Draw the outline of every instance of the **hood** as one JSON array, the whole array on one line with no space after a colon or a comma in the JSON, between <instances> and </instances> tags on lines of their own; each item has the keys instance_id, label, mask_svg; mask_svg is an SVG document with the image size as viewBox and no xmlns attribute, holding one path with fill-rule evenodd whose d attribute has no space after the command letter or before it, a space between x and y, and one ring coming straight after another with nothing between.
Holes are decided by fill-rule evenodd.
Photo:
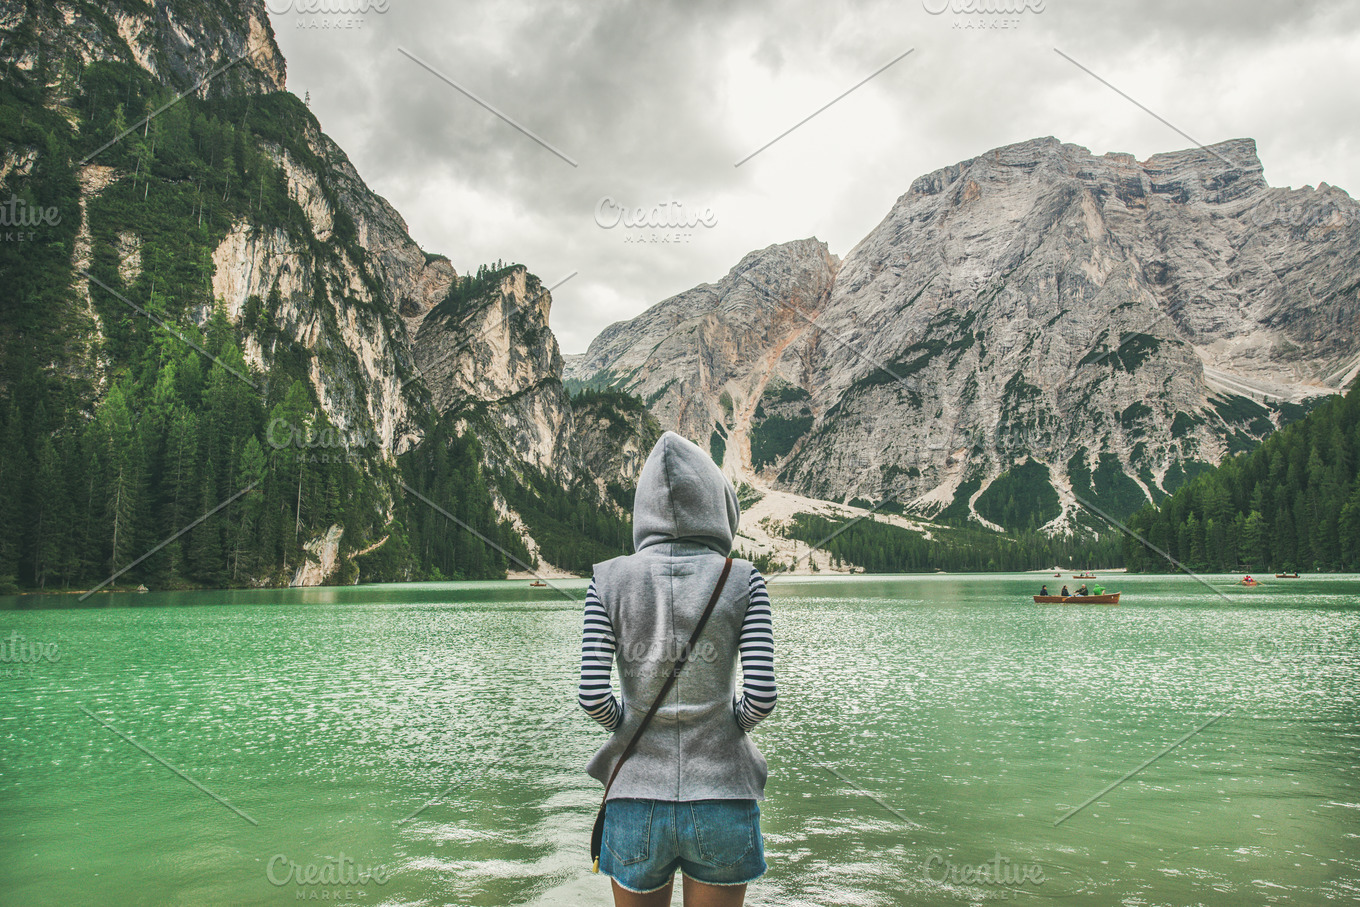
<instances>
[{"instance_id":1,"label":"hood","mask_svg":"<svg viewBox=\"0 0 1360 907\"><path fill-rule=\"evenodd\" d=\"M667 430L654 446L639 476L633 511L633 538L636 551L662 542L684 540L700 543L725 556L729 553L738 526L740 513L735 490L707 453L693 443Z\"/></svg>"}]
</instances>

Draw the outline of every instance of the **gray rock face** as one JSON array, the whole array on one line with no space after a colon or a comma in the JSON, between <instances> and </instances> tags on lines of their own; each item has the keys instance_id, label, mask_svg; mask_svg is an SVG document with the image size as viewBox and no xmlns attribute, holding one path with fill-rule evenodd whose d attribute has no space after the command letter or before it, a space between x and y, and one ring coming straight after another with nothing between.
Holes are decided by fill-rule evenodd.
<instances>
[{"instance_id":1,"label":"gray rock face","mask_svg":"<svg viewBox=\"0 0 1360 907\"><path fill-rule=\"evenodd\" d=\"M35 26L48 37L49 58L75 57L87 64L98 61L121 61L143 68L168 87L199 83L200 97L213 97L284 90L286 66L269 24L264 3L247 0L228 0L207 9L194 5L152 4L114 0L97 5L98 16L80 4L61 1L34 5ZM30 72L41 63L34 48L26 42L0 44L0 61ZM23 3L8 3L0 8L0 31L8 32L20 24L29 11Z\"/></svg>"},{"instance_id":2,"label":"gray rock face","mask_svg":"<svg viewBox=\"0 0 1360 907\"><path fill-rule=\"evenodd\" d=\"M449 299L425 313L415 331L415 360L435 410L442 414L465 414L465 422L476 432L503 470L509 461L528 464L547 474L558 472L569 481L577 470L570 449L571 401L561 382L562 359L555 339L547 325L552 299L535 277L519 266L499 279L485 294L459 304Z\"/></svg>"},{"instance_id":3,"label":"gray rock face","mask_svg":"<svg viewBox=\"0 0 1360 907\"><path fill-rule=\"evenodd\" d=\"M631 513L633 491L649 452L662 433L657 420L640 404L619 406L613 399L594 400L583 398L572 401L574 456L583 472L591 476L602 494L623 512Z\"/></svg>"},{"instance_id":4,"label":"gray rock face","mask_svg":"<svg viewBox=\"0 0 1360 907\"><path fill-rule=\"evenodd\" d=\"M574 357L566 376L601 386L619 386L643 398L663 426L675 429L710 450L733 478L749 470L750 456L746 433L766 387L798 384L809 363L784 354L789 345L804 335L830 294L839 263L822 242L810 239L773 246L747 255L726 277L658 303L638 318L610 326L594 340L585 356Z\"/></svg>"},{"instance_id":5,"label":"gray rock face","mask_svg":"<svg viewBox=\"0 0 1360 907\"><path fill-rule=\"evenodd\" d=\"M725 409L718 399L725 390L734 402L731 434L743 456L731 469L759 474L777 486L825 499L899 499L928 514L958 502L976 516L975 502L1005 470L1031 459L1044 465L1063 505L1049 529L1072 525L1079 497L1123 512L1176 486L1190 462L1211 462L1249 445L1278 424L1281 410L1352 381L1360 365L1360 207L1338 188L1276 189L1266 185L1253 141L1245 139L1135 161L1130 154L1097 155L1047 137L1002 148L918 178L885 219L835 267L761 269L773 250L795 258L814 242L793 243L750 255L717 289L703 285L604 331L568 373L576 380L618 384L646 397L663 425L704 441L703 419ZM762 287L763 314L754 317L732 305L741 275Z\"/></svg>"},{"instance_id":6,"label":"gray rock face","mask_svg":"<svg viewBox=\"0 0 1360 907\"><path fill-rule=\"evenodd\" d=\"M311 116L301 115L285 143L251 139L279 168L303 216L301 224L262 224L247 218L233 222L211 250L211 293L190 303L186 315L204 326L218 307L241 332L246 361L266 374L278 355L305 357L305 376L330 422L341 436L373 438L364 455L389 465L422 440L428 414L451 415L480 438L492 481L532 468L566 483L593 480L602 506L609 506L608 482L637 473L657 432L645 410L621 414L600 403L584 408L581 429L576 430L571 398L561 383L562 359L547 321L552 300L522 266L473 297L447 258L421 251L397 210L367 186L347 156ZM116 61L142 67L163 85L206 99L283 92L286 70L262 0L223 0L210 4L153 4L116 0L95 9L59 0L52 4L0 5L0 36L33 33L38 39L0 41L0 61L15 71L47 74L49 86L70 93L69 72L95 61ZM72 259L82 269L90 266L94 246L85 212L92 198L136 174L96 161L79 168L81 227ZM334 529L307 549L315 556L294 578L300 583L319 583L335 565L340 533ZM142 270L144 239L135 220L117 239L120 276L127 287ZM0 180L32 169L41 149L0 149ZM75 288L89 310L91 337L73 338L94 352L101 348L102 328L83 280ZM111 366L96 355L88 356L89 384L104 391ZM382 494L401 491L375 474Z\"/></svg>"},{"instance_id":7,"label":"gray rock face","mask_svg":"<svg viewBox=\"0 0 1360 907\"><path fill-rule=\"evenodd\" d=\"M623 507L619 488L635 479L659 431L654 418L642 406L613 398L573 401L562 381L563 359L548 323L552 300L537 278L516 265L492 281L486 291L464 301L444 300L415 321L414 351L421 383L429 392L429 405L437 413L456 417L464 430L475 432L483 447L491 475L514 477L527 466L567 486L582 480L595 485L602 505Z\"/></svg>"},{"instance_id":8,"label":"gray rock face","mask_svg":"<svg viewBox=\"0 0 1360 907\"><path fill-rule=\"evenodd\" d=\"M337 213L330 200L354 223L357 250L340 244L333 258L313 257L309 246L280 230L262 232L245 223L236 226L214 252L213 295L234 322L240 319L251 294L265 299L276 286L282 299L275 319L285 334L311 350L331 349L330 367L313 369L312 383L330 419L345 432L373 432L385 457L400 454L419 441L418 417L425 402L412 396L413 328L458 279L447 258L426 256L408 233L405 222L389 204L366 186L343 151L314 124L308 124L303 137L320 166L299 162L282 147L265 147L287 177L290 195L302 206L315 245L332 242ZM246 340L246 356L261 366L275 353L252 336ZM315 285L326 286L325 305L318 305ZM204 307L199 317L206 322L210 310Z\"/></svg>"}]
</instances>

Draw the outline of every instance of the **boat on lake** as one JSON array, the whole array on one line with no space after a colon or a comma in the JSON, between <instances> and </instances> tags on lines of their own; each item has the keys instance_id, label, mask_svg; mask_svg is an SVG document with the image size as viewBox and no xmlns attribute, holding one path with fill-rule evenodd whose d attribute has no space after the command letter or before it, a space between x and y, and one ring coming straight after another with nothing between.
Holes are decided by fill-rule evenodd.
<instances>
[{"instance_id":1,"label":"boat on lake","mask_svg":"<svg viewBox=\"0 0 1360 907\"><path fill-rule=\"evenodd\" d=\"M1089 572L1077 574L1072 575L1074 579L1095 579L1098 577L1094 574Z\"/></svg>"},{"instance_id":2,"label":"boat on lake","mask_svg":"<svg viewBox=\"0 0 1360 907\"><path fill-rule=\"evenodd\" d=\"M1296 572L1291 574L1289 573L1279 573L1275 574L1275 578L1279 579L1288 578L1300 578L1300 574Z\"/></svg>"},{"instance_id":3,"label":"boat on lake","mask_svg":"<svg viewBox=\"0 0 1360 907\"><path fill-rule=\"evenodd\" d=\"M531 587L546 587L548 584L542 581L535 581L530 584Z\"/></svg>"},{"instance_id":4,"label":"boat on lake","mask_svg":"<svg viewBox=\"0 0 1360 907\"><path fill-rule=\"evenodd\" d=\"M1079 596L1043 595L1034 595L1033 599L1035 603L1088 604L1094 604L1115 605L1119 604L1121 592L1103 594Z\"/></svg>"}]
</instances>

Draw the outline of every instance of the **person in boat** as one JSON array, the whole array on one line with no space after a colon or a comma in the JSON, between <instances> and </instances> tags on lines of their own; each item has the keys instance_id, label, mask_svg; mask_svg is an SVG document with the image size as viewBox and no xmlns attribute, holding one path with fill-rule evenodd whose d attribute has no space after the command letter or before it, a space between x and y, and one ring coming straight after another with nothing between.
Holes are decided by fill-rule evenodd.
<instances>
[{"instance_id":1,"label":"person in boat","mask_svg":"<svg viewBox=\"0 0 1360 907\"><path fill-rule=\"evenodd\" d=\"M1061 596L1065 598L1070 596L1068 586L1064 585L1061 591Z\"/></svg>"},{"instance_id":2,"label":"person in boat","mask_svg":"<svg viewBox=\"0 0 1360 907\"><path fill-rule=\"evenodd\" d=\"M1089 594L1088 589L1085 583L1084 583L1077 589L1076 594L1078 596L1086 596Z\"/></svg>"},{"instance_id":3,"label":"person in boat","mask_svg":"<svg viewBox=\"0 0 1360 907\"><path fill-rule=\"evenodd\" d=\"M1041 589L1040 595L1045 597L1050 595L1046 584L1044 584Z\"/></svg>"},{"instance_id":4,"label":"person in boat","mask_svg":"<svg viewBox=\"0 0 1360 907\"><path fill-rule=\"evenodd\" d=\"M1104 587L1098 584L1096 586L1092 587L1091 594L1097 596L1103 595L1105 591Z\"/></svg>"}]
</instances>

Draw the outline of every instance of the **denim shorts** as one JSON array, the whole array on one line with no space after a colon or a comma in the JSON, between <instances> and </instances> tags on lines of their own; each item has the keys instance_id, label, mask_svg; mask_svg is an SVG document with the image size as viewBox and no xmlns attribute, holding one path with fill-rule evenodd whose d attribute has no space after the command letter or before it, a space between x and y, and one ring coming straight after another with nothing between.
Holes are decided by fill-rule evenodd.
<instances>
[{"instance_id":1,"label":"denim shorts","mask_svg":"<svg viewBox=\"0 0 1360 907\"><path fill-rule=\"evenodd\" d=\"M754 799L675 801L616 799L607 802L599 869L624 888L641 894L661 889L671 881L677 868L698 882L715 885L741 885L759 878L767 869L759 823L759 807Z\"/></svg>"}]
</instances>

